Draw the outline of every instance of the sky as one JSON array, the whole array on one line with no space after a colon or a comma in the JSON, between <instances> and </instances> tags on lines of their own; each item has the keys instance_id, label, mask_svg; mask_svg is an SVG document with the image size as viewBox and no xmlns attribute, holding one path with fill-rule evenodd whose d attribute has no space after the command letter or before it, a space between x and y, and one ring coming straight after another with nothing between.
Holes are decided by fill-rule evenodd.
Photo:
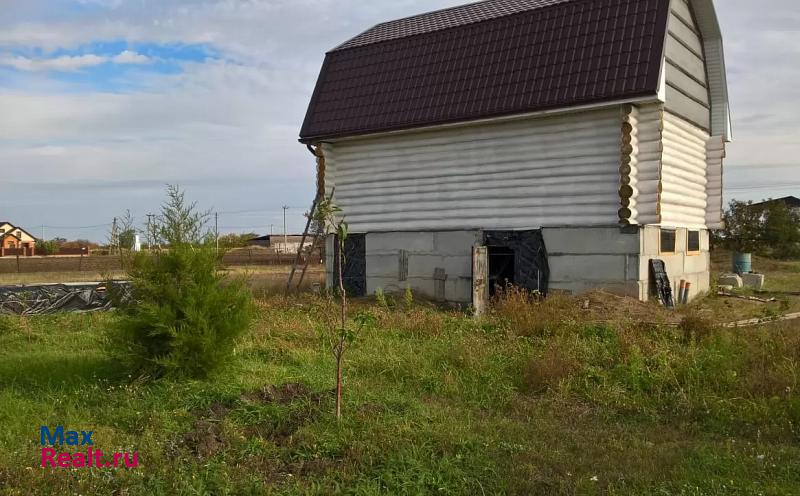
<instances>
[{"instance_id":1,"label":"sky","mask_svg":"<svg viewBox=\"0 0 800 496\"><path fill-rule=\"evenodd\" d=\"M220 232L283 233L284 205L289 232L300 232L314 193L314 158L296 140L325 52L378 22L464 3L453 0L0 0L0 165L3 171L0 218L19 224L37 236L104 241L113 218L129 209L140 226L148 213L158 212L166 183L178 184L203 208L218 211ZM729 146L726 164L726 197L749 200L800 194L800 142L798 84L800 77L800 4L794 0L717 0L725 42L735 141Z\"/></svg>"}]
</instances>

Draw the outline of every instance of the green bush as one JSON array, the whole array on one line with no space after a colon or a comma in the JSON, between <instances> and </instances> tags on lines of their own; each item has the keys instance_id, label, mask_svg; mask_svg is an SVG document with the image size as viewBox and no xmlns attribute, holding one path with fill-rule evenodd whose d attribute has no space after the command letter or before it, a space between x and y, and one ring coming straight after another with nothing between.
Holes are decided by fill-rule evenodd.
<instances>
[{"instance_id":1,"label":"green bush","mask_svg":"<svg viewBox=\"0 0 800 496\"><path fill-rule=\"evenodd\" d=\"M124 352L121 358L139 373L155 376L170 375L197 378L204 377L224 363L231 356L235 341L247 328L253 314L249 291L239 281L223 284L222 276L217 272L218 257L211 247L177 246L157 256L137 255L130 271L133 287L132 303L124 308L118 323L118 334L115 348Z\"/></svg>"},{"instance_id":2,"label":"green bush","mask_svg":"<svg viewBox=\"0 0 800 496\"><path fill-rule=\"evenodd\" d=\"M170 247L153 255L141 253L135 255L130 264L129 275L133 286L131 298L123 306L112 336L113 353L138 374L159 377L167 375L195 378L203 378L222 365L231 357L236 340L248 327L253 315L253 306L250 293L242 281L229 281L218 271L221 254L215 250L209 236L201 235L202 214L196 214L194 205L185 206L182 192L176 188L169 188L169 200L162 208L161 243Z\"/></svg>"},{"instance_id":3,"label":"green bush","mask_svg":"<svg viewBox=\"0 0 800 496\"><path fill-rule=\"evenodd\" d=\"M59 243L55 240L43 241L45 240L39 240L36 245L36 253L39 255L55 255L59 250Z\"/></svg>"}]
</instances>

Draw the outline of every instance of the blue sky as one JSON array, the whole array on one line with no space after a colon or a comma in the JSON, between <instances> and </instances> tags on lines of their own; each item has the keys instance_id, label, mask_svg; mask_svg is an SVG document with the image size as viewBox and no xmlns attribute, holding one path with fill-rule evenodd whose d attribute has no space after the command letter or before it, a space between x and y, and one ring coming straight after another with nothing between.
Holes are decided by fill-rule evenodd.
<instances>
[{"instance_id":1,"label":"blue sky","mask_svg":"<svg viewBox=\"0 0 800 496\"><path fill-rule=\"evenodd\" d=\"M289 230L303 229L303 214L313 195L314 160L296 138L325 51L380 21L464 3L460 0L145 0L4 0L0 1L0 159L5 175L1 216L48 237L105 239L106 225L128 208L142 224L147 213L159 210L164 183L180 183L202 206L219 210L222 231L281 232L284 205L288 205ZM771 0L769 9L749 0L717 1L725 36L736 141L730 145L726 166L727 198L755 199L793 194L800 196L800 134L795 116L800 113L796 84L800 76L800 5L790 0Z\"/></svg>"}]
</instances>

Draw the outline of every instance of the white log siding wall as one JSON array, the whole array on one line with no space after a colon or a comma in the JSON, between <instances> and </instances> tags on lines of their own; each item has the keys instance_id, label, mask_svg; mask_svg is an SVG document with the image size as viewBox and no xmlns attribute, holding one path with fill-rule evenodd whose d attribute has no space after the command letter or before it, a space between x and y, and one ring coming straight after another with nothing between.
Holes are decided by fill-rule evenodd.
<instances>
[{"instance_id":1,"label":"white log siding wall","mask_svg":"<svg viewBox=\"0 0 800 496\"><path fill-rule=\"evenodd\" d=\"M674 227L705 228L706 222L708 201L707 184L707 145L709 141L709 133L683 119L665 111L663 122L663 145L661 183L660 208L661 225Z\"/></svg>"},{"instance_id":2,"label":"white log siding wall","mask_svg":"<svg viewBox=\"0 0 800 496\"><path fill-rule=\"evenodd\" d=\"M507 121L500 121L338 141L324 145L327 170L326 188L329 194L335 186L335 197L353 232L378 232L483 229L510 230L535 229L545 226L574 226L611 225L617 223L620 206L620 106L604 109Z\"/></svg>"},{"instance_id":3,"label":"white log siding wall","mask_svg":"<svg viewBox=\"0 0 800 496\"><path fill-rule=\"evenodd\" d=\"M633 165L630 172L633 176L634 190L634 197L631 203L635 205L635 216L630 217L630 224L659 224L658 209L661 175L662 151L663 110L661 104L650 104L648 105L634 106L629 115L625 115L627 111L623 107L623 122L631 123L631 131L634 137L635 146L629 159ZM626 163L626 158L623 152L621 169L623 185L625 181L624 174L627 170ZM623 125L623 143L627 127ZM625 201L623 197L622 202L625 208Z\"/></svg>"}]
</instances>

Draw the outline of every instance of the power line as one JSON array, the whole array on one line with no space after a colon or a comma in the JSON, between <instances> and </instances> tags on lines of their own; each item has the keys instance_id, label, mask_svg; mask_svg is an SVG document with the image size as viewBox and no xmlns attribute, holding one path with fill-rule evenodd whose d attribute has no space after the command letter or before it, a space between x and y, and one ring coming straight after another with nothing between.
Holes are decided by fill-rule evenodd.
<instances>
[{"instance_id":1,"label":"power line","mask_svg":"<svg viewBox=\"0 0 800 496\"><path fill-rule=\"evenodd\" d=\"M103 224L89 226L57 226L43 225L42 228L53 229L72 229L76 230L85 229L94 229L111 226L113 223L107 223Z\"/></svg>"},{"instance_id":2,"label":"power line","mask_svg":"<svg viewBox=\"0 0 800 496\"><path fill-rule=\"evenodd\" d=\"M252 209L233 211L218 211L219 214L223 215L235 215L251 213L276 213L280 212L275 208L271 208L269 209ZM304 210L307 208L305 207L284 206L280 208L292 210Z\"/></svg>"},{"instance_id":3,"label":"power line","mask_svg":"<svg viewBox=\"0 0 800 496\"><path fill-rule=\"evenodd\" d=\"M800 183L783 183L781 184L771 184L753 185L737 187L726 187L725 190L728 191L746 191L755 190L778 189L791 189L800 188Z\"/></svg>"}]
</instances>

